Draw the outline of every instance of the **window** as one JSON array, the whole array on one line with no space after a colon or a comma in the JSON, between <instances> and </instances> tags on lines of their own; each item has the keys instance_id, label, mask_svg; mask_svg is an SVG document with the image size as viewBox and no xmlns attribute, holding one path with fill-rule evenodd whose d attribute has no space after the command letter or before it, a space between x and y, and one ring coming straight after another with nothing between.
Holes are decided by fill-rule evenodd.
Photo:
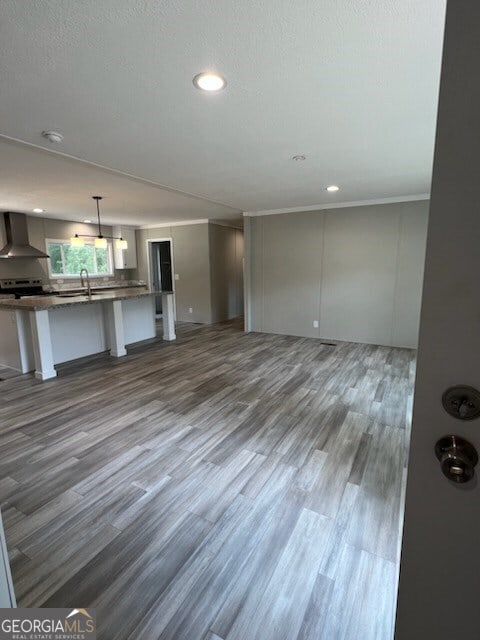
<instances>
[{"instance_id":1,"label":"window","mask_svg":"<svg viewBox=\"0 0 480 640\"><path fill-rule=\"evenodd\" d=\"M111 244L109 243L105 249L96 248L93 243L85 242L85 245L81 247L72 247L68 241L60 240L46 240L47 252L50 256L49 261L49 271L51 277L70 277L68 276L78 277L82 268L87 268L89 275L96 276L113 275L113 268Z\"/></svg>"}]
</instances>

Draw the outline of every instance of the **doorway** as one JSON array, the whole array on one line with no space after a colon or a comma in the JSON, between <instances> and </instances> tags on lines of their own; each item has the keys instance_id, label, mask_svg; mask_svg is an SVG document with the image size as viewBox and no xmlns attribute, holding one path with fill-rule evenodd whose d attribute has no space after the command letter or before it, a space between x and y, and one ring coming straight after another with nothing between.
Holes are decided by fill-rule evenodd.
<instances>
[{"instance_id":1,"label":"doorway","mask_svg":"<svg viewBox=\"0 0 480 640\"><path fill-rule=\"evenodd\" d=\"M173 262L173 245L171 237L164 239L157 239L147 240L148 258L149 286L153 291L160 292L174 291ZM156 317L161 319L163 313L161 296L156 296Z\"/></svg>"}]
</instances>

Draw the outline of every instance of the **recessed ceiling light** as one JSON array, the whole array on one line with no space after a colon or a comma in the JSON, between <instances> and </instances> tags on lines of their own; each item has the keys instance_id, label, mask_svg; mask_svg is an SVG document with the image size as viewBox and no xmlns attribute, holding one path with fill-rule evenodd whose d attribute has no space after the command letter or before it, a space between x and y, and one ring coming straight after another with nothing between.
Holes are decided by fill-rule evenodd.
<instances>
[{"instance_id":1,"label":"recessed ceiling light","mask_svg":"<svg viewBox=\"0 0 480 640\"><path fill-rule=\"evenodd\" d=\"M329 185L331 186L327 186L326 190L329 192L335 192L339 191L339 187L336 185Z\"/></svg>"},{"instance_id":2,"label":"recessed ceiling light","mask_svg":"<svg viewBox=\"0 0 480 640\"><path fill-rule=\"evenodd\" d=\"M306 156L304 155L296 155L291 158L295 161L302 161L306 160Z\"/></svg>"},{"instance_id":3,"label":"recessed ceiling light","mask_svg":"<svg viewBox=\"0 0 480 640\"><path fill-rule=\"evenodd\" d=\"M225 88L226 84L226 80L220 75L216 73L212 72L203 72L196 75L193 79L193 83L198 89L209 92L217 92Z\"/></svg>"},{"instance_id":4,"label":"recessed ceiling light","mask_svg":"<svg viewBox=\"0 0 480 640\"><path fill-rule=\"evenodd\" d=\"M63 140L64 136L59 132L51 130L47 131L43 131L41 135L49 141L49 142L56 143L61 143Z\"/></svg>"},{"instance_id":5,"label":"recessed ceiling light","mask_svg":"<svg viewBox=\"0 0 480 640\"><path fill-rule=\"evenodd\" d=\"M92 222L90 219L87 219L83 220L84 223L89 224Z\"/></svg>"},{"instance_id":6,"label":"recessed ceiling light","mask_svg":"<svg viewBox=\"0 0 480 640\"><path fill-rule=\"evenodd\" d=\"M33 211L35 213L41 213L45 212L45 210L41 208L34 208Z\"/></svg>"}]
</instances>

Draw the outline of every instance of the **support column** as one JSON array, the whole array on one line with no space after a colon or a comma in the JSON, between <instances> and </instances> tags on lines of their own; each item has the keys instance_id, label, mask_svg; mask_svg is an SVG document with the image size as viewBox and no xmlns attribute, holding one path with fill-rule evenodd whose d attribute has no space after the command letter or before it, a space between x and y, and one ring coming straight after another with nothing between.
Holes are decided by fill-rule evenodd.
<instances>
[{"instance_id":1,"label":"support column","mask_svg":"<svg viewBox=\"0 0 480 640\"><path fill-rule=\"evenodd\" d=\"M174 298L173 293L162 293L162 305L163 327L163 340L172 341L176 339L175 329L174 310Z\"/></svg>"},{"instance_id":2,"label":"support column","mask_svg":"<svg viewBox=\"0 0 480 640\"><path fill-rule=\"evenodd\" d=\"M243 265L244 287L244 332L252 332L252 320L251 297L251 278L252 246L252 218L244 214L244 252Z\"/></svg>"},{"instance_id":3,"label":"support column","mask_svg":"<svg viewBox=\"0 0 480 640\"><path fill-rule=\"evenodd\" d=\"M114 357L121 357L127 355L127 352L125 348L125 342L123 321L122 304L122 300L113 300L115 301L105 303L104 306L105 322L110 351L110 355Z\"/></svg>"},{"instance_id":4,"label":"support column","mask_svg":"<svg viewBox=\"0 0 480 640\"><path fill-rule=\"evenodd\" d=\"M53 356L49 318L49 310L37 310L31 312L31 327L33 344L35 367L35 377L42 380L53 378L57 376L57 372L54 367Z\"/></svg>"}]
</instances>

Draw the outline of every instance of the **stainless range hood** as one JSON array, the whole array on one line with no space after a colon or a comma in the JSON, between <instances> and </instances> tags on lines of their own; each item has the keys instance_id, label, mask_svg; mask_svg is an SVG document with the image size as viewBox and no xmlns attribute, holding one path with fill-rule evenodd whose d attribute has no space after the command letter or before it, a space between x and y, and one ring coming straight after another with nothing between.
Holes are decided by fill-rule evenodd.
<instances>
[{"instance_id":1,"label":"stainless range hood","mask_svg":"<svg viewBox=\"0 0 480 640\"><path fill-rule=\"evenodd\" d=\"M50 258L47 254L29 244L27 225L27 218L25 214L12 212L5 212L4 217L7 244L0 250L0 258L5 258L9 259L18 258Z\"/></svg>"}]
</instances>

